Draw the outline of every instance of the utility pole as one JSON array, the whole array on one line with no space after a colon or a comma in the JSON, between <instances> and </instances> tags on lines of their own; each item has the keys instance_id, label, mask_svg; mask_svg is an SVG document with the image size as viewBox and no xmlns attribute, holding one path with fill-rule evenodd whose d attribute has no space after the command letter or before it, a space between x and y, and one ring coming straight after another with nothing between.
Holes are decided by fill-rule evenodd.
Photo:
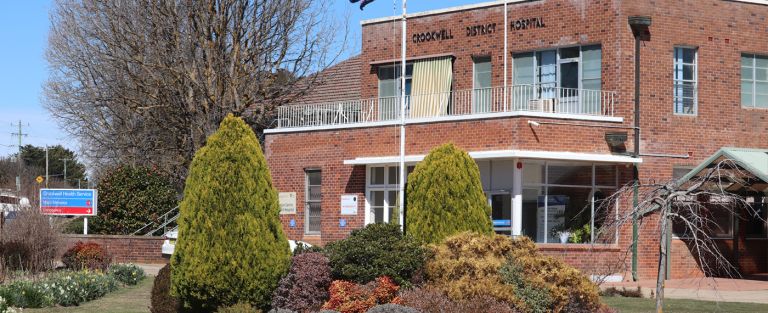
<instances>
[{"instance_id":1,"label":"utility pole","mask_svg":"<svg viewBox=\"0 0 768 313\"><path fill-rule=\"evenodd\" d=\"M48 188L49 174L49 156L48 147L46 144L45 149L45 158L46 163L45 164L46 168L45 184L46 188Z\"/></svg>"},{"instance_id":2,"label":"utility pole","mask_svg":"<svg viewBox=\"0 0 768 313\"><path fill-rule=\"evenodd\" d=\"M63 163L64 167L64 174L63 172L64 178L64 182L67 183L67 162L73 159L69 158L61 158L63 159L59 159L65 163Z\"/></svg>"},{"instance_id":3,"label":"utility pole","mask_svg":"<svg viewBox=\"0 0 768 313\"><path fill-rule=\"evenodd\" d=\"M23 133L22 129L23 125L21 120L19 120L17 125L18 129L18 133L11 133L12 136L18 136L18 153L17 157L18 167L18 173L16 178L17 192L20 200L21 196L21 183L22 161L22 137L25 137L29 134Z\"/></svg>"}]
</instances>

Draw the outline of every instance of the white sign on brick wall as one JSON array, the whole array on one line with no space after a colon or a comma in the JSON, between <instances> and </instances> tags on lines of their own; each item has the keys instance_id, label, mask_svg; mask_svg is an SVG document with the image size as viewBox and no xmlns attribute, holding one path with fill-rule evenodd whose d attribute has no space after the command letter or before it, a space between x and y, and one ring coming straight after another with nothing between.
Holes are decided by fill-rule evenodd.
<instances>
[{"instance_id":1,"label":"white sign on brick wall","mask_svg":"<svg viewBox=\"0 0 768 313\"><path fill-rule=\"evenodd\" d=\"M296 192L280 192L279 194L280 214L296 214Z\"/></svg>"},{"instance_id":2,"label":"white sign on brick wall","mask_svg":"<svg viewBox=\"0 0 768 313\"><path fill-rule=\"evenodd\" d=\"M358 207L358 195L353 194L341 195L341 215L357 215Z\"/></svg>"}]
</instances>

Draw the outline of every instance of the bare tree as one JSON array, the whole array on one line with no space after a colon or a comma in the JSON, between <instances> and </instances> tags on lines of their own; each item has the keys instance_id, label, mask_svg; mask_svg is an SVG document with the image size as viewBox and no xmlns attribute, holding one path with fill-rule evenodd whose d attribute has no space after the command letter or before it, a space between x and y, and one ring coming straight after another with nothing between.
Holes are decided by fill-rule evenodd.
<instances>
[{"instance_id":1,"label":"bare tree","mask_svg":"<svg viewBox=\"0 0 768 313\"><path fill-rule=\"evenodd\" d=\"M51 25L47 56L52 71L45 87L48 109L66 130L80 139L83 153L95 168L116 163L155 165L179 183L185 178L188 165L195 151L202 146L227 113L244 115L258 133L272 124L276 107L302 95L311 85L312 74L334 62L344 44L333 36L343 21L329 17L329 1L307 0L222 0L218 1L170 0L158 1L136 0L58 0L51 14Z\"/></svg>"},{"instance_id":2,"label":"bare tree","mask_svg":"<svg viewBox=\"0 0 768 313\"><path fill-rule=\"evenodd\" d=\"M614 219L605 219L603 225L595 231L598 237L614 234L615 231L631 225L636 217L638 223L656 225L655 229L659 234L659 248L658 271L656 290L656 304L657 312L663 312L664 283L666 279L668 251L666 243L669 239L671 222L678 225L678 231L682 231L694 257L698 259L701 269L706 276L713 276L717 274L735 277L740 275L737 269L722 252L714 240L713 233L720 227L713 218L712 213L718 210L741 219L751 216L762 219L743 194L738 193L749 189L752 183L751 174L741 169L734 161L725 159L719 162L702 173L685 182L673 180L659 183L641 184L638 189L638 205L621 213ZM599 211L613 212L614 208L613 203L625 201L630 198L634 191L634 182L624 186L600 205Z\"/></svg>"}]
</instances>

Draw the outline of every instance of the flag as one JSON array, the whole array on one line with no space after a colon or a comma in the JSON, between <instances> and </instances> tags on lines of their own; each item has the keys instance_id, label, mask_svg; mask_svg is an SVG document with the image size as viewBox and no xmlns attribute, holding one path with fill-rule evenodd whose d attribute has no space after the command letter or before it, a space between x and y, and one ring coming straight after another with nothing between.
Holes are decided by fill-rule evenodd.
<instances>
[{"instance_id":1,"label":"flag","mask_svg":"<svg viewBox=\"0 0 768 313\"><path fill-rule=\"evenodd\" d=\"M375 0L349 0L351 4L352 3L355 3L360 2L360 8L362 11L364 7L374 1Z\"/></svg>"}]
</instances>

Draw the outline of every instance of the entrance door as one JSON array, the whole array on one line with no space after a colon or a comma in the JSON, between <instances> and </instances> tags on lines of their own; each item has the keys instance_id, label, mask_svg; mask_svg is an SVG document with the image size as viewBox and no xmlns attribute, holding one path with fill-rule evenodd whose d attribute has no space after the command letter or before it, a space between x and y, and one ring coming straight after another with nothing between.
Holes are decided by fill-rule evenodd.
<instances>
[{"instance_id":1,"label":"entrance door","mask_svg":"<svg viewBox=\"0 0 768 313\"><path fill-rule=\"evenodd\" d=\"M511 221L512 201L511 203L512 198L510 192L493 192L488 195L488 200L492 210L491 217L494 229L497 234L511 235L512 225Z\"/></svg>"}]
</instances>

